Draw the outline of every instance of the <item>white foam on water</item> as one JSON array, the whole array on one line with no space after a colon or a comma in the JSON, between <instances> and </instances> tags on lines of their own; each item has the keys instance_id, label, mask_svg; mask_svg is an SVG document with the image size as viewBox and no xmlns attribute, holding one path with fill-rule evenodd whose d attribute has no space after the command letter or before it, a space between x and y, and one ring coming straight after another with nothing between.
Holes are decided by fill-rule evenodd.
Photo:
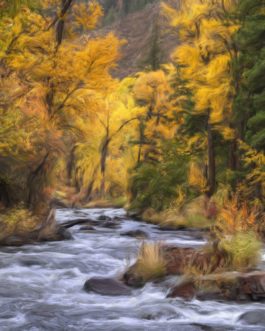
<instances>
[{"instance_id":1,"label":"white foam on water","mask_svg":"<svg viewBox=\"0 0 265 331\"><path fill-rule=\"evenodd\" d=\"M56 211L59 222L64 222L79 218L97 220L102 215L121 218L120 225L117 229L109 229L87 233L80 231L75 228L71 229L75 239L67 241L29 245L19 248L5 248L0 251L0 331L16 331L69 330L73 331L90 330L96 331L125 330L170 331L181 330L181 325L194 323L222 327L230 326L232 331L242 326L237 319L245 312L257 309L264 309L265 314L265 306L261 304L246 304L224 303L209 301L202 302L197 300L188 301L166 298L167 288L164 283L158 284L147 283L144 288L133 290L133 295L117 297L104 296L93 293L86 293L83 289L83 285L88 278L97 276L104 277L120 276L128 264L128 259L132 263L138 249L141 244L141 240L120 235L124 232L139 229L147 233L151 241L155 240L185 247L198 247L204 244L206 240L195 237L192 232L174 231L160 231L156 226L127 219L124 209L97 209L69 210L65 209ZM13 312L11 317L6 315L7 306ZM265 250L262 258L265 262Z\"/></svg>"}]
</instances>

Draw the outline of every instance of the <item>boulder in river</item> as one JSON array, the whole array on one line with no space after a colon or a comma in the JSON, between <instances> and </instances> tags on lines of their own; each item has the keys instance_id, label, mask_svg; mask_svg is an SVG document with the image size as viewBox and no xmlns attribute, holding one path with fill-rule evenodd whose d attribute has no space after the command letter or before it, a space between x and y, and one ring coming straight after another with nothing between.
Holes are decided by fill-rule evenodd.
<instances>
[{"instance_id":1,"label":"boulder in river","mask_svg":"<svg viewBox=\"0 0 265 331\"><path fill-rule=\"evenodd\" d=\"M118 280L111 278L104 278L94 277L87 280L84 285L84 290L87 292L94 292L98 294L104 295L115 296L127 296L131 294L131 289Z\"/></svg>"},{"instance_id":2,"label":"boulder in river","mask_svg":"<svg viewBox=\"0 0 265 331\"><path fill-rule=\"evenodd\" d=\"M196 249L192 248L183 248L168 246L166 245L161 247L162 255L165 262L165 276L170 275L180 275L184 273L185 269L190 262L193 258L195 253L196 253ZM144 286L145 282L139 274L137 266L137 260L136 263L130 266L123 276L123 279L126 284L133 287L139 287Z\"/></svg>"},{"instance_id":3,"label":"boulder in river","mask_svg":"<svg viewBox=\"0 0 265 331\"><path fill-rule=\"evenodd\" d=\"M101 223L101 221L98 225L105 228L113 229L117 229L120 225L118 222L114 221L110 221L112 220L108 221L105 221Z\"/></svg>"},{"instance_id":4,"label":"boulder in river","mask_svg":"<svg viewBox=\"0 0 265 331\"><path fill-rule=\"evenodd\" d=\"M239 321L245 324L254 325L265 325L265 310L261 309L257 309L255 310L246 312L240 316Z\"/></svg>"},{"instance_id":5,"label":"boulder in river","mask_svg":"<svg viewBox=\"0 0 265 331\"><path fill-rule=\"evenodd\" d=\"M100 221L110 221L113 219L109 216L105 215L100 215L97 219Z\"/></svg>"},{"instance_id":6,"label":"boulder in river","mask_svg":"<svg viewBox=\"0 0 265 331\"><path fill-rule=\"evenodd\" d=\"M167 297L177 297L182 298L188 300L190 300L194 298L196 294L196 290L194 282L191 280L185 280L173 288L170 292Z\"/></svg>"},{"instance_id":7,"label":"boulder in river","mask_svg":"<svg viewBox=\"0 0 265 331\"><path fill-rule=\"evenodd\" d=\"M170 292L168 296L171 297L191 298L188 296L195 296L201 300L224 300L241 302L252 301L265 301L265 271L262 272L241 273L235 272L229 272L221 274L215 274L194 278L188 281L186 280L174 287Z\"/></svg>"},{"instance_id":8,"label":"boulder in river","mask_svg":"<svg viewBox=\"0 0 265 331\"><path fill-rule=\"evenodd\" d=\"M45 221L46 222L43 222L41 227L38 232L37 239L39 241L53 241L68 240L72 239L72 237L71 233L62 226L57 223L55 217L55 211L56 210L52 209L49 214Z\"/></svg>"}]
</instances>

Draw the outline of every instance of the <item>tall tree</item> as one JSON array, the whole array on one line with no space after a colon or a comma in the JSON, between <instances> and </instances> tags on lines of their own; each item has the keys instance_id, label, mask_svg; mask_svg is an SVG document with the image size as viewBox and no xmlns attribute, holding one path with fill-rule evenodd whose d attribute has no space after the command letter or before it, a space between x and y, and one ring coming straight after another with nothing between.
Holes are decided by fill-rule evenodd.
<instances>
[{"instance_id":1,"label":"tall tree","mask_svg":"<svg viewBox=\"0 0 265 331\"><path fill-rule=\"evenodd\" d=\"M215 191L216 187L216 154L215 147L216 133L220 133L225 140L232 141L235 137L235 132L231 127L232 115L232 102L235 91L234 84L231 73L232 71L231 63L236 53L232 36L238 27L233 20L229 20L228 13L234 9L237 1L207 1L193 0L192 3L184 1L177 10L165 5L165 12L170 17L172 25L179 27L179 37L182 42L180 46L176 49L174 56L176 60L181 66L182 76L189 81L189 88L193 91L195 111L194 115L204 115L206 119L204 130L207 140L207 171L208 189L207 193L210 197Z\"/></svg>"},{"instance_id":2,"label":"tall tree","mask_svg":"<svg viewBox=\"0 0 265 331\"><path fill-rule=\"evenodd\" d=\"M241 27L237 35L237 43L240 53L237 64L236 73L239 78L239 89L237 97L235 101L235 112L239 123L241 123L241 138L255 148L261 151L265 149L265 114L264 110L265 104L265 83L263 78L265 74L265 47L264 43L265 33L265 16L264 12L265 8L265 3L261 0L239 0L237 8L237 12L238 18L241 23Z\"/></svg>"},{"instance_id":3,"label":"tall tree","mask_svg":"<svg viewBox=\"0 0 265 331\"><path fill-rule=\"evenodd\" d=\"M78 126L80 119L89 117L89 105L93 104L93 93L104 91L104 93L113 86L113 80L110 74L110 70L114 65L119 56L120 41L111 34L105 37L93 39L88 36L78 43L74 42L72 37L79 38L80 31L93 29L102 15L101 7L94 1L87 4L70 1L44 1L44 10L37 13L25 7L12 19L4 18L0 25L0 35L1 51L0 56L2 81L1 79L2 91L8 91L8 87L13 81L14 90L10 90L7 94L1 94L1 117L9 124L9 119L16 108L23 119L29 120L25 130L28 135L28 145L32 147L32 154L27 155L29 159L20 164L22 168L23 188L29 194L20 197L23 202L26 196L29 207L38 211L45 200L44 196L47 192L47 185L60 155L64 150L66 144L72 141L79 131ZM8 155L0 161L11 165L11 172L13 162ZM7 182L5 173L1 174L1 181ZM35 117L36 128L32 122ZM40 129L37 135L36 131L38 125ZM47 13L55 15L47 17ZM57 15L58 11L62 15Z\"/></svg>"}]
</instances>

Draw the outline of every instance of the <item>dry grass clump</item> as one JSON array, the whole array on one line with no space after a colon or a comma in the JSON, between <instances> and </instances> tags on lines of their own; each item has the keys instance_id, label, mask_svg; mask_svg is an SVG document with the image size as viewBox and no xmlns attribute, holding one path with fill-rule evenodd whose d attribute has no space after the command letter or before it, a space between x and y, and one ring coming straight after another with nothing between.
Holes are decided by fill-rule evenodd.
<instances>
[{"instance_id":1,"label":"dry grass clump","mask_svg":"<svg viewBox=\"0 0 265 331\"><path fill-rule=\"evenodd\" d=\"M145 281L162 277L166 274L166 263L162 251L162 243L146 243L144 242L141 246L138 255L135 267L135 273Z\"/></svg>"},{"instance_id":2,"label":"dry grass clump","mask_svg":"<svg viewBox=\"0 0 265 331\"><path fill-rule=\"evenodd\" d=\"M236 195L231 200L227 200L225 204L218 213L215 230L218 233L224 234L231 235L238 233L238 232L255 231L257 230L257 218L258 214L255 208L249 208L246 202L241 203Z\"/></svg>"}]
</instances>

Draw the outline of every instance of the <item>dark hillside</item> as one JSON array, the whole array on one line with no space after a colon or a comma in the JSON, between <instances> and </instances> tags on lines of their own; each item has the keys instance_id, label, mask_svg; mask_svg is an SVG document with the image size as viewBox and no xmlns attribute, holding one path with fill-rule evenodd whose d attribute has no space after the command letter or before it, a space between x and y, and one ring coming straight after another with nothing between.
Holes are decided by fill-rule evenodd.
<instances>
[{"instance_id":1,"label":"dark hillside","mask_svg":"<svg viewBox=\"0 0 265 331\"><path fill-rule=\"evenodd\" d=\"M124 77L142 70L147 67L157 70L160 64L165 63L169 60L171 52L175 48L177 35L167 31L167 24L161 13L160 5L160 1L139 1L137 5L129 7L128 13L124 13L124 1L117 1L109 7L109 1L105 1L106 11L106 19L110 12L115 10L116 17L113 22L106 24L96 32L100 35L113 31L118 37L127 41L122 50L123 54L116 73L118 77Z\"/></svg>"}]
</instances>

